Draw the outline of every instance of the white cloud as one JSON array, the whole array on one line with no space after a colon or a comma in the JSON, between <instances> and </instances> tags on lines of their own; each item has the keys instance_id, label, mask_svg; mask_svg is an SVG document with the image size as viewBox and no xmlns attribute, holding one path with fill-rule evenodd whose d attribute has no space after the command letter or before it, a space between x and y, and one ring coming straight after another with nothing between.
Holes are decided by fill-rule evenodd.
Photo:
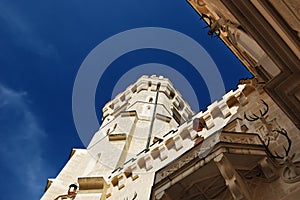
<instances>
[{"instance_id":1,"label":"white cloud","mask_svg":"<svg viewBox=\"0 0 300 200\"><path fill-rule=\"evenodd\" d=\"M17 185L22 186L23 190L18 188L18 193L11 195L22 197L25 199L38 199L42 194L46 181L46 177L49 172L49 168L46 164L42 156L42 144L46 137L46 133L40 126L35 115L31 111L28 105L29 101L28 95L24 92L19 92L6 87L0 84L0 140L2 144L0 146L0 159L2 164L7 170L7 174L3 174L9 183L14 183ZM14 180L8 180L13 177L18 177ZM29 195L28 198L24 196ZM8 197L6 198L13 199Z\"/></svg>"},{"instance_id":2,"label":"white cloud","mask_svg":"<svg viewBox=\"0 0 300 200\"><path fill-rule=\"evenodd\" d=\"M57 52L55 48L52 44L46 43L37 33L34 29L34 26L26 17L21 11L9 1L0 1L0 18L4 23L1 29L9 31L13 40L15 44L27 49L39 55L44 56L51 56L58 57Z\"/></svg>"}]
</instances>

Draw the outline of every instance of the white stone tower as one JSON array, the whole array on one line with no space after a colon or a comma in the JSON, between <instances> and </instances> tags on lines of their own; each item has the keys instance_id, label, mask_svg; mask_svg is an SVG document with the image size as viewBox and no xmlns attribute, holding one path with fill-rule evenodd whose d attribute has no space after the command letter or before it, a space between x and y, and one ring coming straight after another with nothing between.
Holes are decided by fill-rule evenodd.
<instances>
[{"instance_id":1,"label":"white stone tower","mask_svg":"<svg viewBox=\"0 0 300 200\"><path fill-rule=\"evenodd\" d=\"M133 157L142 152L146 152L152 144L160 140L164 135L172 130L176 130L180 124L191 118L194 114L189 105L183 100L181 95L173 86L169 79L159 76L154 76L143 76L137 80L137 82L131 85L123 92L117 95L114 99L107 103L103 109L103 117L101 126L92 139L87 149L74 149L71 153L69 161L56 179L49 179L46 189L47 190L42 199L52 199L56 198L67 199L73 196L64 195L67 187L72 183L79 182L79 177L92 178L94 183L101 182L102 178L106 179L116 169L120 168ZM80 182L80 188L84 187L85 183ZM87 181L81 178L80 180Z\"/></svg>"},{"instance_id":2,"label":"white stone tower","mask_svg":"<svg viewBox=\"0 0 300 200\"><path fill-rule=\"evenodd\" d=\"M88 150L95 159L99 161L95 167L99 169L95 169L90 173L101 173L101 175L108 174L114 169L120 167L133 156L146 149L147 150L152 143L161 138L172 129L176 129L179 125L189 119L194 114L189 105L182 99L181 95L173 86L169 79L163 77L151 76L142 76L137 82L130 86L123 92L118 95L111 101L107 103L103 109L103 122L98 132L96 132L89 145Z\"/></svg>"}]
</instances>

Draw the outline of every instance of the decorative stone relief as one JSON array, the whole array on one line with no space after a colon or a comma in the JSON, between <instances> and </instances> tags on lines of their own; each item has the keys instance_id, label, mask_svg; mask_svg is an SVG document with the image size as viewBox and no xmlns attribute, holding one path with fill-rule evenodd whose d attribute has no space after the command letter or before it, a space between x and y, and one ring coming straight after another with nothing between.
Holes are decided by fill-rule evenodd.
<instances>
[{"instance_id":1,"label":"decorative stone relief","mask_svg":"<svg viewBox=\"0 0 300 200\"><path fill-rule=\"evenodd\" d=\"M275 159L279 160L279 163L282 167L282 172L281 176L284 181L288 183L293 183L299 181L300 181L300 161L296 159L295 158L295 153L290 156L289 153L291 149L292 141L289 137L287 131L283 129L279 130L275 130L276 132L286 138L288 145L287 147L283 145L284 153L283 155L279 155L279 153L275 151L274 152L274 153L269 150L269 139L267 142L266 147L271 155L271 157L275 158Z\"/></svg>"},{"instance_id":2,"label":"decorative stone relief","mask_svg":"<svg viewBox=\"0 0 300 200\"><path fill-rule=\"evenodd\" d=\"M220 137L220 141L225 142L231 143L248 144L255 144L260 145L261 143L261 142L258 135L253 134L253 135L236 134L232 133L229 133L225 134L221 134Z\"/></svg>"},{"instance_id":3,"label":"decorative stone relief","mask_svg":"<svg viewBox=\"0 0 300 200\"><path fill-rule=\"evenodd\" d=\"M263 100L261 100L265 108L260 110L259 109L259 114L252 113L249 117L245 112L244 115L244 119L250 122L261 121L261 126L257 129L260 135L264 141L265 146L270 154L272 158L276 159L282 167L282 171L281 176L285 182L290 183L296 182L300 180L300 161L294 160L295 154L291 156L289 155L290 149L291 151L292 140L290 139L286 130L282 128L280 128L275 117L271 120L267 120L268 116L269 107L267 103ZM286 140L288 145L287 147L283 145L284 154L279 155L279 153L275 151L273 152L269 149L270 141L277 141L279 136L284 137Z\"/></svg>"},{"instance_id":4,"label":"decorative stone relief","mask_svg":"<svg viewBox=\"0 0 300 200\"><path fill-rule=\"evenodd\" d=\"M275 130L279 128L279 126L276 120L276 118L271 119L273 120L268 120L269 116L267 115L269 111L269 105L263 100L261 100L263 105L264 105L264 108L259 110L259 114L255 113L251 113L250 115L247 115L245 111L244 115L244 119L251 123L252 122L254 122L259 121L261 124L257 130L264 141L264 142L269 141L275 141L278 136L278 134Z\"/></svg>"}]
</instances>

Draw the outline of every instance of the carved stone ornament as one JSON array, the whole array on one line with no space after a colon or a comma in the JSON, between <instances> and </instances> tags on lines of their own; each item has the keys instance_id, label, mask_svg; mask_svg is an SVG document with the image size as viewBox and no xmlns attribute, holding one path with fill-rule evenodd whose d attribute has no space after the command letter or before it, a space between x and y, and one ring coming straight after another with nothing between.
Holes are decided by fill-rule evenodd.
<instances>
[{"instance_id":1,"label":"carved stone ornament","mask_svg":"<svg viewBox=\"0 0 300 200\"><path fill-rule=\"evenodd\" d=\"M282 174L282 178L285 182L289 183L293 183L299 181L300 181L300 162L299 160L293 161L295 157L295 154L294 154L290 157L286 157L281 164L282 166L283 164Z\"/></svg>"},{"instance_id":2,"label":"carved stone ornament","mask_svg":"<svg viewBox=\"0 0 300 200\"><path fill-rule=\"evenodd\" d=\"M289 153L291 149L292 141L289 137L287 131L284 129L274 129L274 121L273 123L271 122L276 120L275 119L271 121L267 121L267 114L269 110L269 107L267 103L263 100L261 100L265 107L264 109L260 110L259 109L259 114L251 113L253 114L249 116L248 117L246 113L244 113L244 119L250 122L253 122L259 120L264 125L266 133L264 134L260 134L264 136L264 138L263 138L265 146L272 158L279 160L279 164L284 167L282 167L282 172L281 176L284 181L288 183L292 183L296 182L300 180L300 161L294 161L295 155L289 156ZM272 153L270 149L269 150L270 141L273 140L277 140L279 136L280 135L284 137L285 137L288 143L288 147L283 146L284 151L284 155L280 155L276 152Z\"/></svg>"},{"instance_id":3,"label":"carved stone ornament","mask_svg":"<svg viewBox=\"0 0 300 200\"><path fill-rule=\"evenodd\" d=\"M282 167L282 172L281 176L284 181L288 183L292 183L296 182L300 180L300 161L296 160L295 162L294 159L296 154L295 153L291 156L289 156L289 153L291 149L292 140L288 137L287 131L283 129L279 130L276 130L278 133L286 138L288 143L288 147L283 146L284 151L285 153L284 155L280 155L276 152L274 152L274 154L268 149L269 143L269 139L267 142L266 147L273 158L280 160L279 163Z\"/></svg>"}]
</instances>

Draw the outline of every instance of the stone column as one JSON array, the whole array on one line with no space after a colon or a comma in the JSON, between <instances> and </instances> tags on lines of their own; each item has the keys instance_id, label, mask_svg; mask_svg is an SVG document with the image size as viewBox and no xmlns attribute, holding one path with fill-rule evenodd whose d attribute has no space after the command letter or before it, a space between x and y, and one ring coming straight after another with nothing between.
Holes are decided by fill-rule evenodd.
<instances>
[{"instance_id":1,"label":"stone column","mask_svg":"<svg viewBox=\"0 0 300 200\"><path fill-rule=\"evenodd\" d=\"M219 154L214 160L218 168L226 183L226 184L235 200L250 200L250 194L248 190L248 188L246 184L242 178L236 171L230 162L224 154Z\"/></svg>"}]
</instances>

